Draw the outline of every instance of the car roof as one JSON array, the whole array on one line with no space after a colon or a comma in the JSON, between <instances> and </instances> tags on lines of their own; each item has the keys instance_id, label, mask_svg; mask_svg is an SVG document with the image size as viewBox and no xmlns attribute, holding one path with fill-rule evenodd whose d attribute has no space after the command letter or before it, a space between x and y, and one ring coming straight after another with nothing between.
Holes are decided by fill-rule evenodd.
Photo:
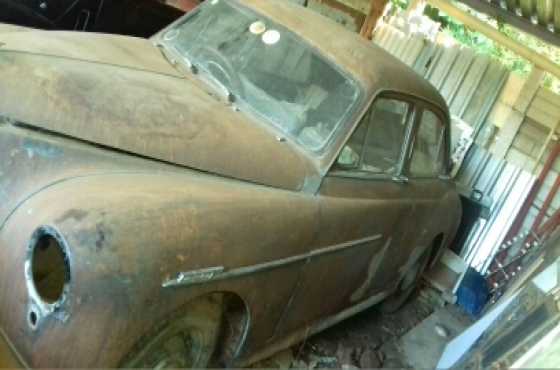
<instances>
[{"instance_id":1,"label":"car roof","mask_svg":"<svg viewBox=\"0 0 560 370\"><path fill-rule=\"evenodd\" d=\"M281 24L305 40L336 64L353 76L364 88L369 96L384 90L396 91L422 98L438 106L447 113L447 104L437 90L426 80L405 64L378 46L355 33L348 30L331 20L315 12L296 4L283 0L236 0L240 3L269 18Z\"/></svg>"}]
</instances>

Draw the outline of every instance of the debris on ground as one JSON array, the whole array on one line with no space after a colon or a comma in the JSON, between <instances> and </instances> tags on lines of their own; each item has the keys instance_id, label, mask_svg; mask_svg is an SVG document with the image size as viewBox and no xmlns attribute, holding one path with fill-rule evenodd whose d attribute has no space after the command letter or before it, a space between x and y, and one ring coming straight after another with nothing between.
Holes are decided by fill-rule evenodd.
<instances>
[{"instance_id":1,"label":"debris on ground","mask_svg":"<svg viewBox=\"0 0 560 370\"><path fill-rule=\"evenodd\" d=\"M258 363L253 367L266 368L286 368L287 361L292 361L288 367L312 369L344 368L348 370L362 368L379 368L383 367L396 368L409 367L402 360L402 349L399 348L398 339L411 330L434 312L434 308L438 308L439 302L434 307L433 294L422 292L412 299L400 310L391 314L383 314L374 307L344 321L335 326L309 338L304 342L267 360Z\"/></svg>"}]
</instances>

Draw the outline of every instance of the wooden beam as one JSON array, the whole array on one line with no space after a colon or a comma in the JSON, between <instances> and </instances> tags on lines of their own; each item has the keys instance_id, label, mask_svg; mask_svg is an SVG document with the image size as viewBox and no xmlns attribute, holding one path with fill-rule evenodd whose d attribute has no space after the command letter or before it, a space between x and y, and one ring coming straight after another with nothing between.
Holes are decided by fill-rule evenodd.
<instances>
[{"instance_id":1,"label":"wooden beam","mask_svg":"<svg viewBox=\"0 0 560 370\"><path fill-rule=\"evenodd\" d=\"M535 66L560 78L560 66L539 54L535 51L524 45L506 36L493 27L486 23L456 7L448 0L426 0L432 5L438 8L443 12L461 22L466 26L484 35L517 54L535 65Z\"/></svg>"},{"instance_id":2,"label":"wooden beam","mask_svg":"<svg viewBox=\"0 0 560 370\"><path fill-rule=\"evenodd\" d=\"M370 40L372 39L372 35L377 23L382 16L386 6L389 0L371 0L370 10L364 22L360 32L361 36Z\"/></svg>"},{"instance_id":3,"label":"wooden beam","mask_svg":"<svg viewBox=\"0 0 560 370\"><path fill-rule=\"evenodd\" d=\"M560 35L548 30L547 27L538 24L534 24L528 19L518 15L513 12L503 8L496 3L483 0L458 0L461 2L480 12L484 13L501 21L509 24L546 42L555 46L560 46Z\"/></svg>"}]
</instances>

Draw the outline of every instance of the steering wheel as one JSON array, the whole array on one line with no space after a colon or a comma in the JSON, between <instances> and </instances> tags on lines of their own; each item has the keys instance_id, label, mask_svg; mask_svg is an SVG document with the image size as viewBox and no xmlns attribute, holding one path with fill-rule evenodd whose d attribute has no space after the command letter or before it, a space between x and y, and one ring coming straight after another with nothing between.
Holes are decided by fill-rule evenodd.
<instances>
[{"instance_id":1,"label":"steering wheel","mask_svg":"<svg viewBox=\"0 0 560 370\"><path fill-rule=\"evenodd\" d=\"M227 57L226 57L217 49L211 46L202 46L197 49L196 54L198 55L197 59L202 61L204 68L223 84L227 87L230 92L240 97L245 96L244 86L239 75ZM221 74L227 81L220 78ZM215 73L216 70L218 74Z\"/></svg>"}]
</instances>

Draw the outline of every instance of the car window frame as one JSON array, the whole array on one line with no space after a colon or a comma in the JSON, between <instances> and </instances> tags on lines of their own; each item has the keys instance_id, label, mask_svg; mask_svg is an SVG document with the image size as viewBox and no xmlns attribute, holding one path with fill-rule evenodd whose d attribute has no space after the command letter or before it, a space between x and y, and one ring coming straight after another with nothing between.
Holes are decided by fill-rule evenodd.
<instances>
[{"instance_id":1,"label":"car window frame","mask_svg":"<svg viewBox=\"0 0 560 370\"><path fill-rule=\"evenodd\" d=\"M280 139L289 141L318 161L327 154L335 142L341 131L345 129L345 124L350 121L359 113L367 93L362 82L352 73L340 63L297 32L272 18L237 0L233 0L230 5L257 15L277 24L287 30L290 35L306 46L312 52L347 80L351 82L355 89L356 95L351 107L341 119L320 148L311 148L298 141L297 137L287 134L267 116L259 112L249 104L239 99L232 103L236 109L252 117L261 125L272 129ZM164 48L163 54L169 53L175 61L188 71L192 67L186 64L180 51L166 43L165 34L172 29L178 27L187 22L200 11L199 6L170 24L148 39L157 46ZM202 75L197 73L199 79L212 88L221 89L206 72ZM229 99L227 95L222 98Z\"/></svg>"},{"instance_id":2,"label":"car window frame","mask_svg":"<svg viewBox=\"0 0 560 370\"><path fill-rule=\"evenodd\" d=\"M416 104L416 115L411 132L409 144L407 151L404 169L404 173L407 179L416 180L447 180L450 172L450 126L446 114L436 105L423 100L418 100ZM438 173L434 175L424 176L413 175L411 171L412 159L417 136L419 131L424 111L429 111L435 115L440 121L443 127L443 155L442 162Z\"/></svg>"},{"instance_id":3,"label":"car window frame","mask_svg":"<svg viewBox=\"0 0 560 370\"><path fill-rule=\"evenodd\" d=\"M386 180L400 182L406 181L406 176L407 162L410 151L410 146L418 114L418 100L414 97L398 91L392 90L384 90L374 96L370 103L367 107L355 122L349 135L339 148L329 169L326 176L376 180ZM405 136L403 140L397 166L397 170L395 174L376 173L365 170L357 169L334 169L343 149L358 129L363 119L370 114L371 110L378 101L384 99L390 99L404 102L409 105ZM363 151L360 154L360 161L362 161Z\"/></svg>"}]
</instances>

